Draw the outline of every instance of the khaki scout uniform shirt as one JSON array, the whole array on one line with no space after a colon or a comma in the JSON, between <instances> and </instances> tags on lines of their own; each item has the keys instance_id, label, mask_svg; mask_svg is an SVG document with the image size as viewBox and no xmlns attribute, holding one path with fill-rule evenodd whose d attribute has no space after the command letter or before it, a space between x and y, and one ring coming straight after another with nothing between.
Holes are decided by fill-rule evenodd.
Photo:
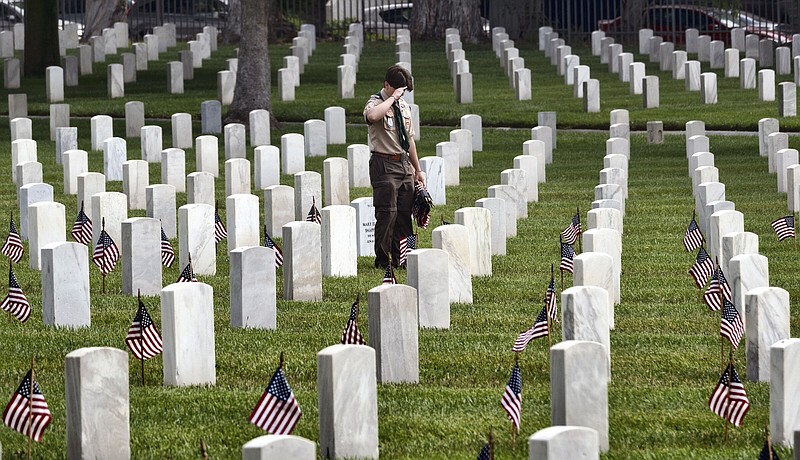
<instances>
[{"instance_id":1,"label":"khaki scout uniform shirt","mask_svg":"<svg viewBox=\"0 0 800 460\"><path fill-rule=\"evenodd\" d=\"M387 154L405 154L399 143L398 135L395 124L394 110L390 108L383 117L382 122L377 122L370 124L367 120L368 128L368 140L370 151ZM398 102L409 138L412 138L414 134L410 106L402 97ZM385 100L392 97L386 94L382 88L379 94L373 94L368 101L363 112L366 121L366 114L369 109L380 104Z\"/></svg>"}]
</instances>

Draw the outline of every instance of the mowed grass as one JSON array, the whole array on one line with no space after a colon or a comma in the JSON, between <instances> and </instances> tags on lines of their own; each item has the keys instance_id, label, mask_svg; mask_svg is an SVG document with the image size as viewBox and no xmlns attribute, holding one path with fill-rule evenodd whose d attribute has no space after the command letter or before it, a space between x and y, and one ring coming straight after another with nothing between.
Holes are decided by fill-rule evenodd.
<instances>
[{"instance_id":1,"label":"mowed grass","mask_svg":"<svg viewBox=\"0 0 800 460\"><path fill-rule=\"evenodd\" d=\"M516 102L489 45L466 46L474 76L475 104L456 106L442 43L414 44L413 70L423 126L418 144L421 155L434 155L436 143L446 141L463 113L480 113L486 126L483 151L475 153L474 167L461 170L461 185L447 188L448 205L435 208L433 221L452 220L454 211L481 199L520 153L539 110L557 111L559 126L599 128L598 132L560 131L553 163L547 167L547 182L539 185L539 202L529 205L529 218L518 222L518 237L508 240L508 255L493 258L493 276L473 279L475 303L452 305L450 330L420 330L420 384L378 385L380 457L398 459L460 459L475 458L488 432L496 437L496 459L527 459L526 437L550 425L549 368L546 340L534 341L520 357L523 382L522 431L513 444L509 424L499 402L515 358L510 348L517 334L530 326L541 307L552 264L559 264L558 235L578 207L585 217L602 169L609 109L628 108L635 129L654 119L678 129L689 119L705 120L709 129L756 129L758 118L777 115L776 103L757 103L755 91L738 91L738 82L720 79L720 104L701 107L698 97L661 72L661 109L642 111L640 96L633 96L584 49L577 51L601 81L602 113L588 115L533 45L521 44L527 67L534 69L534 101ZM622 303L616 307L612 346L612 378L609 388L610 452L603 458L702 459L753 459L761 448L769 411L769 386L744 380L752 406L742 429L730 428L724 441L724 421L709 411L706 402L721 373L719 315L706 310L687 271L695 257L682 249L681 239L694 207L683 136L668 135L663 145L647 145L643 133L632 134L623 252ZM224 242L217 250L217 276L199 278L214 287L217 384L212 387L162 387L161 356L145 363L146 383L142 386L139 362L130 359L131 445L134 458L198 458L202 438L211 458L238 458L242 444L264 432L246 421L284 351L286 356L285 372L304 413L294 434L318 441L316 352L338 342L354 297L380 284L383 273L373 268L371 258L359 259L359 277L323 279L324 301L311 303L281 301L282 279L279 271L277 331L233 329L229 319L229 261ZM120 267L106 279L107 294L102 294L100 272L91 267L92 327L76 331L42 326L40 274L23 263L14 268L33 307L32 319L22 325L8 315L0 316L0 401L11 396L35 355L37 375L54 417L41 445L33 446L37 458L65 457L64 356L87 345L124 348L124 338L136 309L136 299L121 294ZM786 196L776 192L776 178L767 172L767 159L759 157L757 137L709 136L727 196L745 216L745 229L760 235L760 253L770 259L770 284L798 294L796 247L793 242L778 243L768 223L786 212ZM169 115L188 111L198 121L200 101L216 97L215 73L234 52L227 46L195 74L184 95L165 97L165 62L178 56L173 51L127 86L125 100L106 99L103 66L65 93L80 134L79 147L89 150L89 116L102 113L121 117L126 100L144 100L148 121L164 126L164 146L170 146ZM299 121L322 117L325 106L342 105L348 113L348 143L366 143L360 112L367 97L380 88L384 70L394 61L392 43L368 43L361 59L356 99L337 100L335 70L341 43L322 43L308 65L294 102L273 101L274 112L283 125L271 133L274 145L284 133L303 131ZM66 204L68 227L78 210L75 196L64 196L61 166L56 164L48 126L43 79L24 80L46 183L53 184L57 200ZM0 209L17 214L16 191L11 183L7 117L0 124ZM27 445L23 436L3 427L0 437L7 458L24 456ZM273 81L287 46L271 47ZM144 299L157 325L162 321L158 297ZM90 152L90 170L102 172L102 153ZM744 341L735 358L740 375L745 378ZM139 158L139 139L128 139L128 158ZM359 324L367 337L368 308L364 300ZM307 158L307 169L322 172L322 158ZM163 273L165 285L178 277L177 264ZM346 156L346 146L328 146L328 156ZM431 228L420 231L421 247L430 247ZM195 170L193 149L186 149L187 173ZM782 130L797 130L797 120L781 119ZM220 203L224 203L224 177L219 177L216 189ZM152 164L150 183L159 183L160 166ZM351 199L372 193L365 188L351 190ZM124 134L124 120L116 119L115 134ZM109 182L108 191L122 191L120 182ZM797 314L793 314L792 333L798 334ZM561 341L560 326L555 327L553 342ZM178 206L186 203L186 194L178 194ZM283 176L282 183L293 185L293 177ZM571 286L571 277L564 276L563 287ZM129 216L143 216L145 211L130 211Z\"/></svg>"}]
</instances>

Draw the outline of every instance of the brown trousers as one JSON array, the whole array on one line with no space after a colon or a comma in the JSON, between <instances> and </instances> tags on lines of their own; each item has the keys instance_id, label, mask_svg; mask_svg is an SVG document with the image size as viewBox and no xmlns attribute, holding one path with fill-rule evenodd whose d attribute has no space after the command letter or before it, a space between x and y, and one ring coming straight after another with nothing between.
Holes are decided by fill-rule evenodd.
<instances>
[{"instance_id":1,"label":"brown trousers","mask_svg":"<svg viewBox=\"0 0 800 460\"><path fill-rule=\"evenodd\" d=\"M396 161L377 155L372 155L369 164L370 179L373 190L373 203L375 210L376 221L375 232L375 251L376 255L375 264L385 267L389 262L390 253L392 265L396 267L400 257L399 242L402 237L413 235L411 212L414 196L413 170L406 159Z\"/></svg>"}]
</instances>

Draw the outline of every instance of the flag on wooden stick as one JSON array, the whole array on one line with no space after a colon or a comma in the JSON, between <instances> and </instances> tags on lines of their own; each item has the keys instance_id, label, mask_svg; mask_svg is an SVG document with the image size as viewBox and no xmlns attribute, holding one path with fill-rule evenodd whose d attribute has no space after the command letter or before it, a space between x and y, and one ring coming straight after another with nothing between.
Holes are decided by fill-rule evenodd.
<instances>
[{"instance_id":1,"label":"flag on wooden stick","mask_svg":"<svg viewBox=\"0 0 800 460\"><path fill-rule=\"evenodd\" d=\"M24 251L24 247L21 239L16 227L12 215L10 218L10 226L9 233L4 244L0 250L1 253L7 256L15 263L19 263L22 258Z\"/></svg>"},{"instance_id":2,"label":"flag on wooden stick","mask_svg":"<svg viewBox=\"0 0 800 460\"><path fill-rule=\"evenodd\" d=\"M3 422L12 429L40 443L44 431L50 423L52 418L49 408L38 384L32 377L32 371L29 370L7 405L3 414Z\"/></svg>"}]
</instances>

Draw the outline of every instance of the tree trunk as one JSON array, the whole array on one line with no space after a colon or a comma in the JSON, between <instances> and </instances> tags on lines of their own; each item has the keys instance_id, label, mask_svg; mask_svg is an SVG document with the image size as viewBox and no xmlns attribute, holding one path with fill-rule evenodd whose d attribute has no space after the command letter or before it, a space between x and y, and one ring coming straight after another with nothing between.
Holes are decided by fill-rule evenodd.
<instances>
[{"instance_id":1,"label":"tree trunk","mask_svg":"<svg viewBox=\"0 0 800 460\"><path fill-rule=\"evenodd\" d=\"M621 4L622 28L620 32L622 35L621 39L625 42L635 43L638 42L638 32L643 26L643 12L647 5L647 0L623 0Z\"/></svg>"},{"instance_id":2,"label":"tree trunk","mask_svg":"<svg viewBox=\"0 0 800 460\"><path fill-rule=\"evenodd\" d=\"M25 26L24 75L29 76L44 76L46 67L60 65L58 30L58 19L57 0L25 0Z\"/></svg>"},{"instance_id":3,"label":"tree trunk","mask_svg":"<svg viewBox=\"0 0 800 460\"><path fill-rule=\"evenodd\" d=\"M410 20L410 28L412 36L415 40L428 40L443 39L446 29L451 27L459 29L462 40L468 43L477 43L482 35L482 23L480 15L480 0L415 0Z\"/></svg>"},{"instance_id":4,"label":"tree trunk","mask_svg":"<svg viewBox=\"0 0 800 460\"><path fill-rule=\"evenodd\" d=\"M271 89L270 64L268 50L268 32L267 19L270 2L262 0L241 0L241 37L239 49L239 62L233 100L225 119L226 123L236 123L249 124L249 114L251 110L262 109L269 110L272 124L276 124L275 118L271 111Z\"/></svg>"},{"instance_id":5,"label":"tree trunk","mask_svg":"<svg viewBox=\"0 0 800 460\"><path fill-rule=\"evenodd\" d=\"M242 14L241 0L230 0L228 14L227 22L222 34L222 42L225 44L231 44L238 43L241 39Z\"/></svg>"}]
</instances>

